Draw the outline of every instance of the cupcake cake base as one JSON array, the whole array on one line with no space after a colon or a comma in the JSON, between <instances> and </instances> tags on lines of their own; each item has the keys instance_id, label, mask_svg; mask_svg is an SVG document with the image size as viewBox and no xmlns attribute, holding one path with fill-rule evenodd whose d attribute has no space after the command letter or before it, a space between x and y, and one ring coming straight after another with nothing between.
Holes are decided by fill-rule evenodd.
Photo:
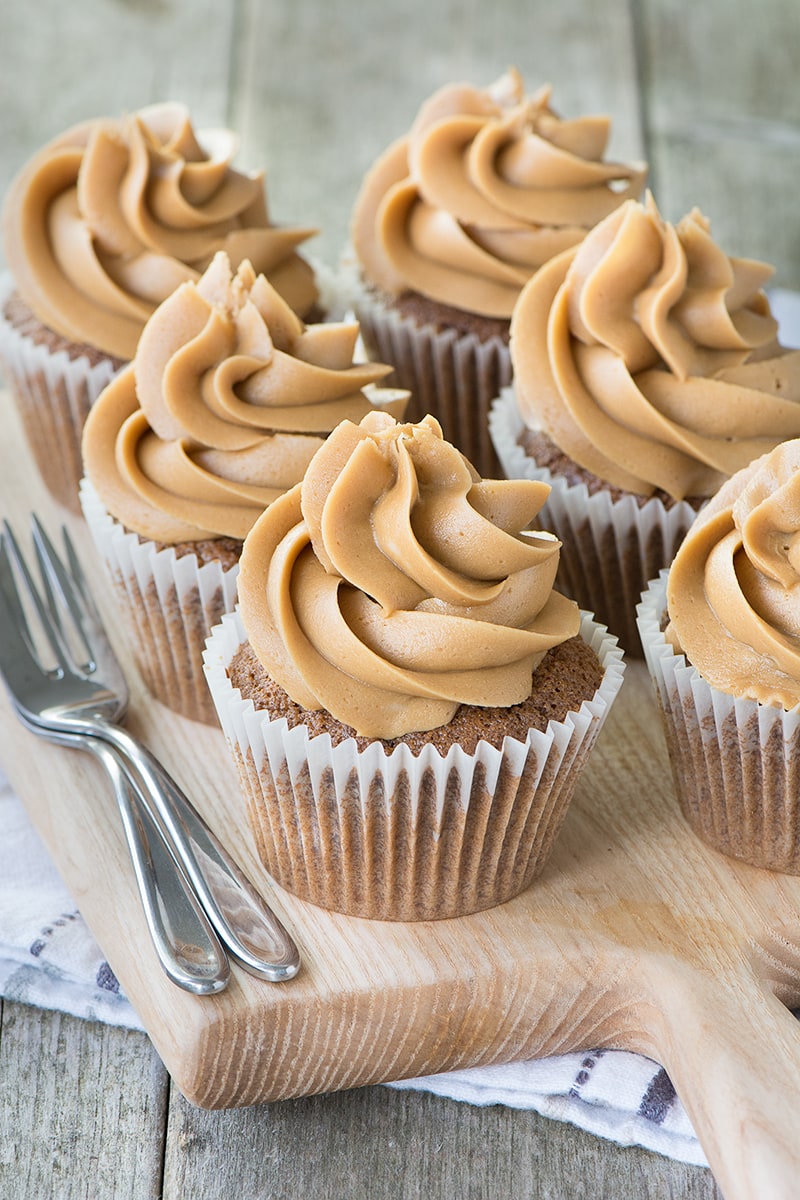
<instances>
[{"instance_id":1,"label":"cupcake cake base","mask_svg":"<svg viewBox=\"0 0 800 1200\"><path fill-rule=\"evenodd\" d=\"M411 391L406 420L419 422L427 413L437 417L446 439L458 447L483 478L497 478L502 471L488 431L489 407L499 391L510 383L512 371L508 341L509 322L478 318L410 293L393 300L362 286L354 292L351 284L351 302L360 325L362 339L370 359L392 364L394 371L386 383Z\"/></svg>"},{"instance_id":2,"label":"cupcake cake base","mask_svg":"<svg viewBox=\"0 0 800 1200\"><path fill-rule=\"evenodd\" d=\"M122 365L121 361L99 353L92 348L71 343L39 322L15 291L11 276L0 277L0 360L9 390L19 413L24 431L38 469L51 495L64 507L75 513L80 513L78 493L82 472L81 441L83 426L93 403Z\"/></svg>"},{"instance_id":3,"label":"cupcake cake base","mask_svg":"<svg viewBox=\"0 0 800 1200\"><path fill-rule=\"evenodd\" d=\"M205 556L201 546L162 547L127 530L108 514L91 483L84 478L80 487L80 502L92 537L110 578L133 657L147 687L156 699L191 720L216 725L216 714L204 679L202 657L206 639L214 625L235 606L238 557L226 539L209 544L210 554Z\"/></svg>"},{"instance_id":4,"label":"cupcake cake base","mask_svg":"<svg viewBox=\"0 0 800 1200\"><path fill-rule=\"evenodd\" d=\"M651 583L639 607L638 622L648 668L654 683L678 798L685 819L700 838L719 852L758 867L796 875L800 874L800 707L790 711L723 693L709 684L682 654L676 654L663 634L668 570Z\"/></svg>"},{"instance_id":5,"label":"cupcake cake base","mask_svg":"<svg viewBox=\"0 0 800 1200\"><path fill-rule=\"evenodd\" d=\"M570 690L548 702L560 704L561 720L548 719L535 698L506 737L487 711L486 732L498 745L475 733L475 716L466 716L473 735L455 742L461 728L442 734L449 744L437 746L428 734L388 743L348 737L349 731L323 714L305 714L257 670L245 652L246 636L238 612L226 615L209 640L205 654L206 676L241 782L259 855L275 880L301 898L336 912L376 919L412 921L457 917L502 903L524 890L542 869L558 833L582 767L621 684L623 669L615 639L585 615L581 633L589 655L573 652L570 670L555 665L552 678L570 679L585 698ZM535 709L542 728L530 728Z\"/></svg>"}]
</instances>

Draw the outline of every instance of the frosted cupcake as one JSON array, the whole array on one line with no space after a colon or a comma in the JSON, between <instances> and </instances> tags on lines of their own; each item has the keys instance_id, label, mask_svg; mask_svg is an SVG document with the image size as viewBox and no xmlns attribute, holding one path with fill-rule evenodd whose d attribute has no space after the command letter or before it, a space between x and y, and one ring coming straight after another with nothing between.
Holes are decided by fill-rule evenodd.
<instances>
[{"instance_id":1,"label":"frosted cupcake","mask_svg":"<svg viewBox=\"0 0 800 1200\"><path fill-rule=\"evenodd\" d=\"M199 282L182 284L152 315L141 336L134 361L114 378L91 408L82 440L85 474L80 493L83 510L111 578L138 665L149 688L158 699L189 717L213 722L214 715L202 673L202 649L209 630L235 604L238 561L244 536L264 509L298 481L328 432L347 416L357 421L377 404L400 415L407 395L373 386L391 368L378 364L352 364L359 327L354 323L305 325L267 280L245 260L233 275L227 255L219 252Z\"/></svg>"},{"instance_id":2,"label":"frosted cupcake","mask_svg":"<svg viewBox=\"0 0 800 1200\"><path fill-rule=\"evenodd\" d=\"M729 257L712 239L709 224L696 209L675 226L662 220L650 196L644 205L631 200L597 227L580 246L545 265L524 289L512 321L511 347L515 383L492 408L491 433L506 474L545 480L554 486L543 514L546 522L575 552L564 562L560 585L617 633L628 652L637 652L635 608L643 588L671 559L700 507L732 474L785 439L800 434L800 352L783 350L763 287L773 270L764 263Z\"/></svg>"},{"instance_id":3,"label":"frosted cupcake","mask_svg":"<svg viewBox=\"0 0 800 1200\"><path fill-rule=\"evenodd\" d=\"M722 853L771 870L800 874L800 440L795 439L776 448L728 481L692 526L669 571L651 583L639 609L639 626L647 660L657 691L677 792L684 815L697 834Z\"/></svg>"},{"instance_id":4,"label":"frosted cupcake","mask_svg":"<svg viewBox=\"0 0 800 1200\"><path fill-rule=\"evenodd\" d=\"M489 404L511 377L508 343L510 317L522 287L541 264L582 240L589 228L642 189L646 168L604 160L611 122L603 116L562 120L551 107L549 86L527 97L519 73L512 71L485 90L464 83L445 86L423 105L408 135L392 144L366 175L352 215L352 241L357 262L354 301L368 353L395 366L397 383L412 390L411 415L416 420L429 411L441 421L444 432L485 475L498 473L486 423Z\"/></svg>"},{"instance_id":5,"label":"frosted cupcake","mask_svg":"<svg viewBox=\"0 0 800 1200\"><path fill-rule=\"evenodd\" d=\"M258 850L267 868L284 887L323 907L363 917L408 920L453 917L501 903L525 889L546 862L582 768L622 680L622 663L613 638L552 588L561 547L550 534L525 533L548 489L531 481L482 481L430 416L417 424L399 424L385 414L371 413L357 425L345 420L315 455L301 483L269 507L246 538L241 564L240 607L214 630L205 654L207 678L246 796Z\"/></svg>"},{"instance_id":6,"label":"frosted cupcake","mask_svg":"<svg viewBox=\"0 0 800 1200\"><path fill-rule=\"evenodd\" d=\"M318 300L312 268L295 250L313 231L276 227L269 220L262 174L243 174L231 166L237 140L227 131L195 134L187 110L180 104L160 104L115 120L98 118L72 128L45 146L23 167L7 193L3 210L4 248L10 271L0 282L0 358L43 478L57 500L75 509L81 472L80 441L82 426L92 402L120 367L133 357L139 335L154 309L182 283L197 280L217 251L226 251L235 266L246 257L302 317L310 316Z\"/></svg>"}]
</instances>

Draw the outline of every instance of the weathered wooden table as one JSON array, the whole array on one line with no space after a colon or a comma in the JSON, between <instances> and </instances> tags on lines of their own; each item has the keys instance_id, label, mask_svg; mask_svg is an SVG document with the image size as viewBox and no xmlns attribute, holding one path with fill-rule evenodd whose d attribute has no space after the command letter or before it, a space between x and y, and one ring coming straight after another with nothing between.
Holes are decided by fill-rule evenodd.
<instances>
[{"instance_id":1,"label":"weathered wooden table","mask_svg":"<svg viewBox=\"0 0 800 1200\"><path fill-rule=\"evenodd\" d=\"M651 185L662 213L673 221L696 204L711 218L715 236L728 251L776 263L778 284L800 288L800 228L796 218L800 165L800 89L795 85L800 36L798 0L711 0L701 5L682 0L571 0L557 6L538 0L435 6L415 0L374 5L240 1L226 6L205 0L153 0L140 6L101 0L41 0L35 5L2 5L0 16L0 191L34 148L75 121L168 98L186 100L199 127L228 124L242 133L241 165L265 166L274 219L320 228L308 251L333 263L347 235L348 214L363 171L382 147L406 128L421 101L442 83L459 78L486 84L513 63L530 89L550 80L554 105L566 116L607 110L613 118L612 156L648 158ZM608 1143L566 1125L501 1107L480 1109L424 1094L377 1087L226 1112L196 1111L177 1093L146 1036L0 1001L0 1199L51 1197L312 1197L610 1197L712 1197L720 1194L709 1172Z\"/></svg>"}]
</instances>

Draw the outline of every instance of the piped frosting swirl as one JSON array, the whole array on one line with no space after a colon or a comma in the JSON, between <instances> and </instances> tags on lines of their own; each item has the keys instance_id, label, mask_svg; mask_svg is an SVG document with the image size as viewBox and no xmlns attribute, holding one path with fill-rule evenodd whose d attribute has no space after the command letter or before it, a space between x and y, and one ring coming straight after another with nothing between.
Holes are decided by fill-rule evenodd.
<instances>
[{"instance_id":1,"label":"piped frosting swirl","mask_svg":"<svg viewBox=\"0 0 800 1200\"><path fill-rule=\"evenodd\" d=\"M301 483L274 503L257 522L245 541L238 584L242 618L254 651L270 675L305 709L324 709L363 736L389 738L446 724L461 703L503 707L522 702L530 693L532 672L548 649L578 633L578 606L552 590L561 546L551 535L525 531L550 492L547 485L528 480L483 481L455 447L444 441L437 421L429 415L418 424L399 424L387 414L370 413L358 425L345 420L316 453Z\"/></svg>"},{"instance_id":2,"label":"piped frosting swirl","mask_svg":"<svg viewBox=\"0 0 800 1200\"><path fill-rule=\"evenodd\" d=\"M242 539L266 506L302 478L303 472L327 434L345 417L358 421L377 404L401 416L408 394L372 386L392 369L382 364L352 362L359 326L354 323L305 326L274 288L245 260L233 275L227 255L220 251L198 283L183 283L153 314L142 333L134 362L114 378L91 409L83 435L84 468L109 512L128 529L165 544L227 536Z\"/></svg>"},{"instance_id":3,"label":"piped frosting swirl","mask_svg":"<svg viewBox=\"0 0 800 1200\"><path fill-rule=\"evenodd\" d=\"M791 709L800 703L800 439L782 444L728 481L694 523L670 568L667 600L670 623L665 634L676 650L684 652L708 682L724 692Z\"/></svg>"},{"instance_id":4,"label":"piped frosting swirl","mask_svg":"<svg viewBox=\"0 0 800 1200\"><path fill-rule=\"evenodd\" d=\"M676 499L710 496L732 474L782 441L800 435L800 352L787 350L777 343L777 327L763 288L773 269L760 261L729 257L712 239L709 222L695 209L675 226L662 220L650 196L644 204L631 200L599 224L580 245L545 265L524 289L512 321L511 352L518 405L525 424L542 429L579 465L616 487L649 496L658 487Z\"/></svg>"},{"instance_id":5,"label":"piped frosting swirl","mask_svg":"<svg viewBox=\"0 0 800 1200\"><path fill-rule=\"evenodd\" d=\"M590 228L630 196L639 196L646 174L643 164L627 165L603 160L610 130L608 117L587 117L562 121L550 106L550 87L526 97L519 73L511 71L486 90L460 83L441 88L421 109L409 134L391 145L366 176L353 213L352 239L367 282L392 295L408 290L482 316L510 318L521 288L541 264L582 239Z\"/></svg>"},{"instance_id":6,"label":"piped frosting swirl","mask_svg":"<svg viewBox=\"0 0 800 1200\"><path fill-rule=\"evenodd\" d=\"M72 341L86 343L122 360L132 359L141 330L154 309L181 283L198 279L217 251L225 251L235 264L247 258L302 316L308 313L318 296L311 266L296 253L296 246L315 232L270 224L262 173L243 174L230 165L237 145L233 134L225 130L196 134L185 106L170 103L151 106L117 120L97 119L72 128L45 146L25 165L10 187L4 206L4 243L7 260L21 296L43 323Z\"/></svg>"}]
</instances>

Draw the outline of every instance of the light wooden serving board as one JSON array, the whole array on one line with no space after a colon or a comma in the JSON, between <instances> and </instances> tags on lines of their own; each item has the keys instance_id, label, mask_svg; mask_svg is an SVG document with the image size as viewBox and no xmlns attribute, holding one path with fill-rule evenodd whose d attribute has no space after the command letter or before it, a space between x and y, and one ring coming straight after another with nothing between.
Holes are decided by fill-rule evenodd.
<instances>
[{"instance_id":1,"label":"light wooden serving board","mask_svg":"<svg viewBox=\"0 0 800 1200\"><path fill-rule=\"evenodd\" d=\"M179 718L150 698L131 666L132 706L128 725L160 756L243 867L283 917L299 944L304 966L295 981L277 985L256 980L235 968L229 988L218 997L194 998L174 987L162 973L149 941L113 797L97 765L84 754L53 747L22 730L0 694L0 759L92 931L178 1087L191 1102L209 1108L247 1105L476 1065L596 1047L623 1047L649 1055L667 1068L727 1198L800 1195L800 1027L784 1006L800 1003L800 881L731 862L702 844L684 823L677 806L651 688L643 666L634 662L582 780L546 871L525 894L504 906L465 919L415 925L370 922L337 916L302 903L276 887L258 863L222 733ZM0 476L0 510L26 539L28 514L34 507L53 531L66 519L89 571L97 561L82 521L54 505L35 472L8 395L0 391L4 434ZM98 594L111 628L116 628L98 566Z\"/></svg>"}]
</instances>

